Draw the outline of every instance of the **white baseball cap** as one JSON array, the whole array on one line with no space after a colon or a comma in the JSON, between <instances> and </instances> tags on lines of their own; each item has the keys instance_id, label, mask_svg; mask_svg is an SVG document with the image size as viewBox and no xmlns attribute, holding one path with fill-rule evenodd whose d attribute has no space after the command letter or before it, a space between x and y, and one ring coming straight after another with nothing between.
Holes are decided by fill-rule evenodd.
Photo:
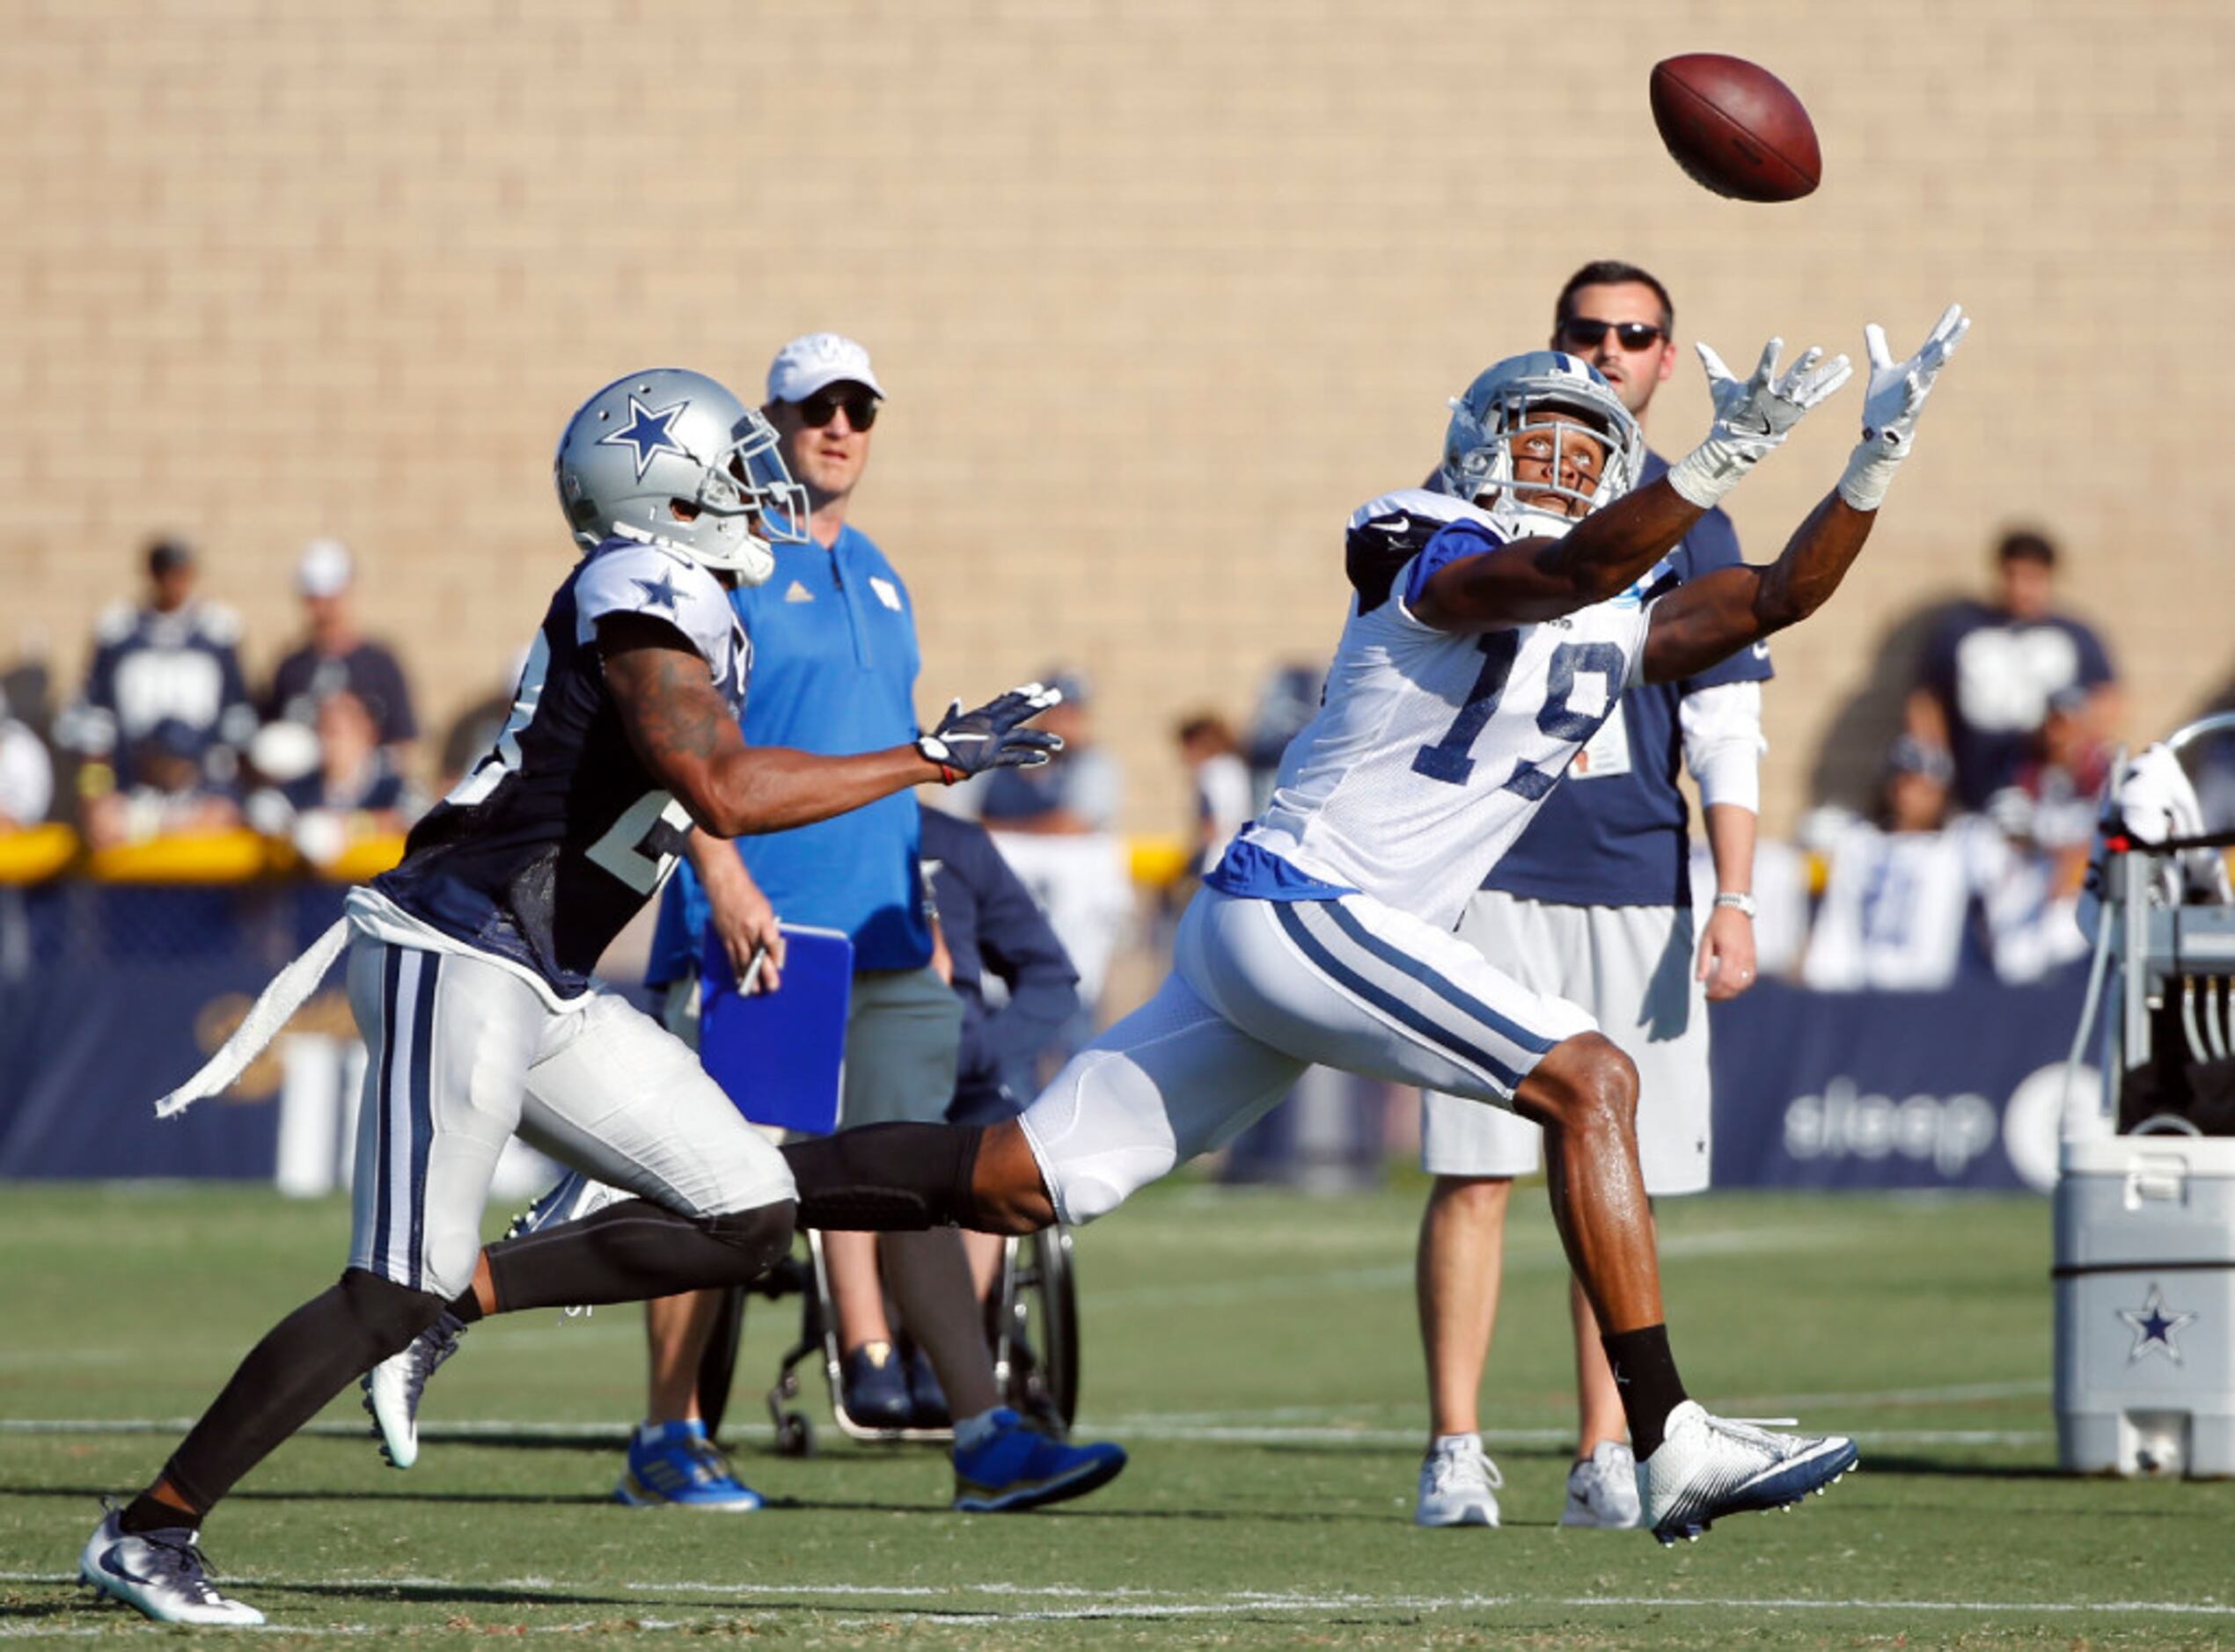
<instances>
[{"instance_id":1,"label":"white baseball cap","mask_svg":"<svg viewBox=\"0 0 2235 1652\"><path fill-rule=\"evenodd\" d=\"M771 402L798 402L835 382L860 382L882 398L885 394L875 374L867 349L855 340L832 333L817 333L798 337L783 347L773 359L767 375L767 399Z\"/></svg>"},{"instance_id":2,"label":"white baseball cap","mask_svg":"<svg viewBox=\"0 0 2235 1652\"><path fill-rule=\"evenodd\" d=\"M303 551L298 565L297 581L299 594L311 597L328 597L339 595L348 588L354 577L353 559L346 545L337 539L322 538L311 541Z\"/></svg>"}]
</instances>

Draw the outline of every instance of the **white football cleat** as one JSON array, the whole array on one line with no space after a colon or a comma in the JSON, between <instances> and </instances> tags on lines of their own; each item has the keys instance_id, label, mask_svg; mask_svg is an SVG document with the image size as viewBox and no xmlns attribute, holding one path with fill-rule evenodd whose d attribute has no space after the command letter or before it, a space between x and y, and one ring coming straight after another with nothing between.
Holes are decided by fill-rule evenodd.
<instances>
[{"instance_id":1,"label":"white football cleat","mask_svg":"<svg viewBox=\"0 0 2235 1652\"><path fill-rule=\"evenodd\" d=\"M1558 1524L1564 1527L1600 1529L1631 1529L1640 1524L1641 1512L1636 1463L1630 1446L1618 1442L1601 1441L1588 1458L1572 1466L1567 1480L1565 1504Z\"/></svg>"},{"instance_id":2,"label":"white football cleat","mask_svg":"<svg viewBox=\"0 0 2235 1652\"><path fill-rule=\"evenodd\" d=\"M435 1371L457 1351L459 1338L471 1327L447 1311L403 1349L376 1365L360 1379L363 1407L373 1418L383 1456L391 1466L400 1470L413 1467L418 1453L416 1417L426 1384Z\"/></svg>"},{"instance_id":3,"label":"white football cleat","mask_svg":"<svg viewBox=\"0 0 2235 1652\"><path fill-rule=\"evenodd\" d=\"M1689 1400L1669 1414L1661 1444L1638 1468L1643 1520L1663 1545L1696 1538L1724 1515L1787 1507L1813 1491L1821 1492L1856 1464L1859 1453L1850 1438L1774 1433L1746 1421L1717 1417Z\"/></svg>"},{"instance_id":4,"label":"white football cleat","mask_svg":"<svg viewBox=\"0 0 2235 1652\"><path fill-rule=\"evenodd\" d=\"M1502 1485L1502 1475L1474 1435L1447 1437L1433 1447L1421 1467L1414 1523L1425 1528L1470 1525L1498 1527L1500 1509L1494 1491Z\"/></svg>"},{"instance_id":5,"label":"white football cleat","mask_svg":"<svg viewBox=\"0 0 2235 1652\"><path fill-rule=\"evenodd\" d=\"M121 1511L111 1509L86 1543L80 1560L80 1578L101 1595L125 1603L158 1622L209 1626L249 1626L264 1624L264 1615L255 1608L221 1595L209 1581L207 1562L198 1548L198 1531L183 1526L128 1535L121 1530Z\"/></svg>"}]
</instances>

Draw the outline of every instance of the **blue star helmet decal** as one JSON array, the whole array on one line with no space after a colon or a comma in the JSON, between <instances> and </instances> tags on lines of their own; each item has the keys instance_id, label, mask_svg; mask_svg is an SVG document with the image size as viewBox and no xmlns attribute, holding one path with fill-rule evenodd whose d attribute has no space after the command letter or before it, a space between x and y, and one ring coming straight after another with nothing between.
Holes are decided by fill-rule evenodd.
<instances>
[{"instance_id":1,"label":"blue star helmet decal","mask_svg":"<svg viewBox=\"0 0 2235 1652\"><path fill-rule=\"evenodd\" d=\"M636 479L642 481L652 458L662 450L687 457L687 450L669 434L677 417L689 407L689 400L679 400L658 410L647 409L634 394L629 395L631 422L626 428L616 430L600 438L597 445L631 446L634 450Z\"/></svg>"},{"instance_id":2,"label":"blue star helmet decal","mask_svg":"<svg viewBox=\"0 0 2235 1652\"><path fill-rule=\"evenodd\" d=\"M642 594L648 607L663 607L678 613L679 598L669 573L663 569L657 581L635 577L632 581Z\"/></svg>"},{"instance_id":3,"label":"blue star helmet decal","mask_svg":"<svg viewBox=\"0 0 2235 1652\"><path fill-rule=\"evenodd\" d=\"M2142 1309L2116 1309L2117 1317L2136 1332L2136 1341L2129 1354L2129 1363L2136 1363L2152 1352L2160 1352L2176 1366L2183 1363L2181 1353L2173 1340L2174 1335L2199 1317L2195 1312L2167 1311L2160 1289L2153 1280Z\"/></svg>"}]
</instances>

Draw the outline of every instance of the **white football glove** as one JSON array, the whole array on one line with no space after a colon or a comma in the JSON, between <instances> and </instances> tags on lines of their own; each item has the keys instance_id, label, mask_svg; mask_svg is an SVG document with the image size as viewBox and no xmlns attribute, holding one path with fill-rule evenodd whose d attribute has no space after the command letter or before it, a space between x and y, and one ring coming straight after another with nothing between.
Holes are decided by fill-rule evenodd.
<instances>
[{"instance_id":1,"label":"white football glove","mask_svg":"<svg viewBox=\"0 0 2235 1652\"><path fill-rule=\"evenodd\" d=\"M1878 509L1894 473L1911 449L1916 424L1941 369L1970 325L1959 304L1950 304L1916 355L1898 363L1892 359L1882 327L1872 322L1864 329L1870 374L1865 393L1862 440L1851 456L1837 488L1842 497L1857 510Z\"/></svg>"},{"instance_id":2,"label":"white football glove","mask_svg":"<svg viewBox=\"0 0 2235 1652\"><path fill-rule=\"evenodd\" d=\"M1784 340L1773 337L1766 345L1753 376L1741 383L1708 344L1695 344L1708 377L1716 415L1707 436L1697 448L1669 470L1667 480L1679 494L1703 509L1712 508L1762 457L1778 447L1807 412L1836 392L1851 375L1851 363L1844 355L1825 361L1821 348L1810 347L1782 377L1776 371Z\"/></svg>"}]
</instances>

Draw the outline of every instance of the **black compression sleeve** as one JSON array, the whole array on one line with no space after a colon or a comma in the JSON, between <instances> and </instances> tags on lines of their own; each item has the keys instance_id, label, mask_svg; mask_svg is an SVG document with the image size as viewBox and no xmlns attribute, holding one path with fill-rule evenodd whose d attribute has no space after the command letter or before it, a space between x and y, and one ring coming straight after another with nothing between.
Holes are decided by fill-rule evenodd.
<instances>
[{"instance_id":1,"label":"black compression sleeve","mask_svg":"<svg viewBox=\"0 0 2235 1652\"><path fill-rule=\"evenodd\" d=\"M878 1123L783 1146L797 1185L802 1226L846 1231L912 1231L947 1225L971 1226L977 1208L971 1184L984 1128L911 1122Z\"/></svg>"}]
</instances>

